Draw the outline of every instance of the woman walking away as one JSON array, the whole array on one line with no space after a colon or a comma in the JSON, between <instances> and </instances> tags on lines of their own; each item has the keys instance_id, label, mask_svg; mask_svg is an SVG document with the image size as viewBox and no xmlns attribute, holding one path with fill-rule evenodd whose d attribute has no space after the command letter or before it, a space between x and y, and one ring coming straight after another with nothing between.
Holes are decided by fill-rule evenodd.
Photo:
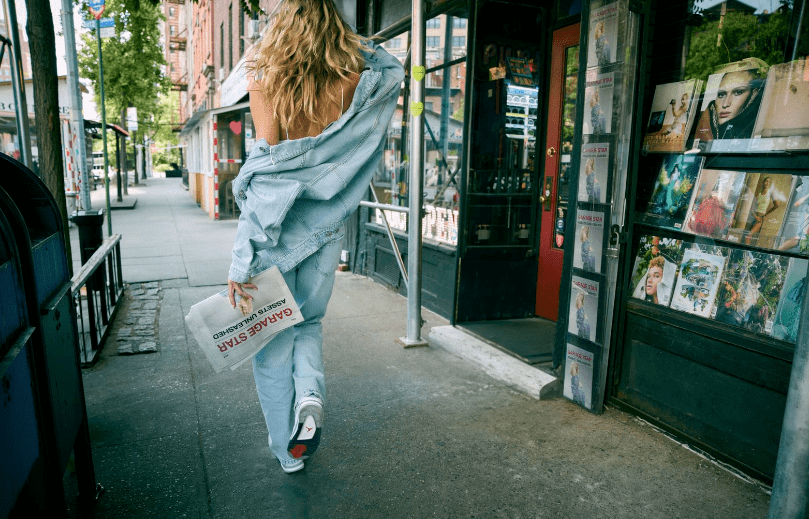
<instances>
[{"instance_id":1,"label":"woman walking away","mask_svg":"<svg viewBox=\"0 0 809 519\"><path fill-rule=\"evenodd\" d=\"M380 162L388 125L396 107L404 71L398 60L376 45L361 39L343 20L332 0L285 0L259 45L252 68L255 79L250 83L250 104L257 140L231 188L241 211L229 270L228 293L233 306L238 298L253 298L245 289L256 289L249 279L267 268L278 266L306 321L277 334L253 359L253 374L268 429L270 448L287 474L301 469L320 443L325 392L321 324L334 283L345 219L358 207Z\"/></svg>"}]
</instances>

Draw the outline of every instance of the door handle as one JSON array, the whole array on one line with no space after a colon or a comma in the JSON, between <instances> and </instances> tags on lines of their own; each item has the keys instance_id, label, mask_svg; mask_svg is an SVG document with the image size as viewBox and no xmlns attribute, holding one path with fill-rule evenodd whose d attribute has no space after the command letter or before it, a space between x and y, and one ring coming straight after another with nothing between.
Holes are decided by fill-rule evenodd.
<instances>
[{"instance_id":1,"label":"door handle","mask_svg":"<svg viewBox=\"0 0 809 519\"><path fill-rule=\"evenodd\" d=\"M556 151L554 147L549 147L547 150L547 154L549 157L553 157L556 153Z\"/></svg>"}]
</instances>

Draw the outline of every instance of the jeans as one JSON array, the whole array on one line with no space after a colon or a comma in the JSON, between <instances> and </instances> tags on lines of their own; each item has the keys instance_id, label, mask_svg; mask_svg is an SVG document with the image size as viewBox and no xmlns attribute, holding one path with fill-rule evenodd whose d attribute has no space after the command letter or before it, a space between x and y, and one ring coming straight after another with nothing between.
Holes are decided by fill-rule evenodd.
<instances>
[{"instance_id":1,"label":"jeans","mask_svg":"<svg viewBox=\"0 0 809 519\"><path fill-rule=\"evenodd\" d=\"M302 313L304 321L279 333L253 357L253 372L259 399L268 429L271 452L281 461L293 460L286 450L294 424L294 403L306 396L325 397L324 370L322 356L322 319L332 292L342 244L341 240L334 240L326 244L294 268L283 274L285 280Z\"/></svg>"}]
</instances>

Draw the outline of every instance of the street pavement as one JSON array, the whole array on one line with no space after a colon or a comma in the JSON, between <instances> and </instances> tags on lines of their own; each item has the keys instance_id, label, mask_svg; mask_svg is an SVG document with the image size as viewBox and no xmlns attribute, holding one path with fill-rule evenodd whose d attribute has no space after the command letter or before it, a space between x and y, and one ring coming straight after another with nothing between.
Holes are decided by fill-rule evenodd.
<instances>
[{"instance_id":1,"label":"street pavement","mask_svg":"<svg viewBox=\"0 0 809 519\"><path fill-rule=\"evenodd\" d=\"M470 362L436 346L404 349L394 341L406 334L406 299L365 277L339 272L323 326L327 389L323 441L302 472L286 475L268 450L267 435L249 365L215 375L182 319L193 304L224 288L237 221L212 221L192 200L179 179L148 178L142 185L129 187L129 196L138 198L134 210L112 210L112 231L121 235L122 265L128 293L97 363L82 370L97 481L105 488L91 515L100 518L181 517L198 518L583 518L766 518L770 497L767 487L731 473L628 414L609 407L598 417L561 398L537 399L495 379ZM445 319L424 310L423 338L432 327L448 325ZM128 354L146 340L154 342L157 352ZM93 207L102 207L102 189L93 192ZM77 231L73 228L73 254L78 257ZM82 515L71 496L71 516ZM74 475L66 475L68 488L75 487Z\"/></svg>"}]
</instances>

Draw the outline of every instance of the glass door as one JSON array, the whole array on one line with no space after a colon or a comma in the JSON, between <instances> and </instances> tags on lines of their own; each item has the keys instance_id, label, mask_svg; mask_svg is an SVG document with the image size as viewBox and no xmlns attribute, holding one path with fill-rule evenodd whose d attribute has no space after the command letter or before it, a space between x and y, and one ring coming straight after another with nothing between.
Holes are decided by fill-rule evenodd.
<instances>
[{"instance_id":1,"label":"glass door","mask_svg":"<svg viewBox=\"0 0 809 519\"><path fill-rule=\"evenodd\" d=\"M545 174L541 184L540 202L541 220L536 301L536 315L556 322L558 312L560 283L564 257L565 225L570 191L571 163L575 123L578 74L580 25L576 24L554 31L551 64L547 135L545 154Z\"/></svg>"}]
</instances>

